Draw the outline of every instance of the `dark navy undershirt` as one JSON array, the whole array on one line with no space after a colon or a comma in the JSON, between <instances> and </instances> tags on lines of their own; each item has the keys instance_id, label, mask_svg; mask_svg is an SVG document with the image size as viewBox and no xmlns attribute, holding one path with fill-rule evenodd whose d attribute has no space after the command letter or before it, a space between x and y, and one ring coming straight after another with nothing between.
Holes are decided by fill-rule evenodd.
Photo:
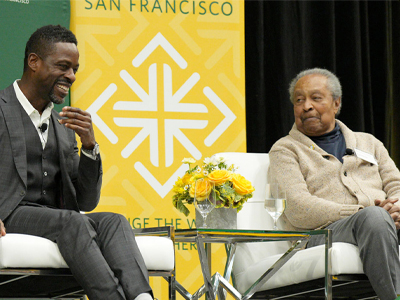
<instances>
[{"instance_id":1,"label":"dark navy undershirt","mask_svg":"<svg viewBox=\"0 0 400 300\"><path fill-rule=\"evenodd\" d=\"M335 128L330 132L320 136L316 137L309 137L314 142L321 148L328 153L334 156L343 164L343 158L342 158L345 154L346 149L346 145L344 137L337 122Z\"/></svg>"}]
</instances>

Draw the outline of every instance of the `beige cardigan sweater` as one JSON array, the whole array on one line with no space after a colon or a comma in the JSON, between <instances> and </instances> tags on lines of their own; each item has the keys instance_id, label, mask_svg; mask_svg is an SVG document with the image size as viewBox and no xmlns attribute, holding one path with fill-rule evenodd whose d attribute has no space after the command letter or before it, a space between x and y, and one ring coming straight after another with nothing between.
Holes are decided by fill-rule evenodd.
<instances>
[{"instance_id":1,"label":"beige cardigan sweater","mask_svg":"<svg viewBox=\"0 0 400 300\"><path fill-rule=\"evenodd\" d=\"M299 131L294 124L288 136L282 138L275 143L269 153L270 160L269 181L276 181L285 188L287 195L287 206L282 219L285 230L301 230L322 228L338 220L349 216L355 213L361 208L373 205L375 199L383 200L387 198L400 198L400 173L382 143L370 134L352 131L340 121L336 120L340 127L346 142L346 148L358 149L374 155L379 165L375 165L353 155L347 155L343 157L343 164L335 157L329 154L313 143L311 139Z\"/></svg>"}]
</instances>

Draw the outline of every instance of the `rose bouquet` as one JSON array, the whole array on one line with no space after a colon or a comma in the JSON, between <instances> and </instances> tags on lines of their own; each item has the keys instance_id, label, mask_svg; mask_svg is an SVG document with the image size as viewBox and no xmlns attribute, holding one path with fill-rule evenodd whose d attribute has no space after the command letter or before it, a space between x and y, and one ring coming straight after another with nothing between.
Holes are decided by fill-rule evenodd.
<instances>
[{"instance_id":1,"label":"rose bouquet","mask_svg":"<svg viewBox=\"0 0 400 300\"><path fill-rule=\"evenodd\" d=\"M216 208L225 207L227 208L232 207L240 211L247 200L252 197L254 189L250 181L236 172L234 165L227 166L225 158L221 157L212 157L210 158L205 158L200 167L197 163L194 167L190 167L197 162L192 158L186 158L181 162L188 164L189 168L181 179L179 176L173 188L173 203L174 207L187 216L191 213L185 204L193 204L195 192L198 197L206 198L211 192L211 188L203 188L213 186L216 197ZM215 184L212 185L195 185L196 180L202 178Z\"/></svg>"}]
</instances>

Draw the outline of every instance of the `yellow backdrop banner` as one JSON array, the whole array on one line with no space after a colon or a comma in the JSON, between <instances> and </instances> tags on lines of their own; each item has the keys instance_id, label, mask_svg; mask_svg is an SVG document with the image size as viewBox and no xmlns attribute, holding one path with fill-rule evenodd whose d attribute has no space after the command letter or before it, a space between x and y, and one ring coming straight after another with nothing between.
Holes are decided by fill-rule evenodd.
<instances>
[{"instance_id":1,"label":"yellow backdrop banner","mask_svg":"<svg viewBox=\"0 0 400 300\"><path fill-rule=\"evenodd\" d=\"M201 160L218 152L246 151L245 105L244 32L244 0L71 0L71 29L77 36L80 55L80 65L71 95L71 104L91 113L103 161L104 174L101 201L96 211L111 211L125 215L134 228L173 225L177 229L194 227L194 208L190 207L191 213L187 218L172 206L172 187L178 176L182 176L187 169L187 165L182 163L182 158L189 157ZM192 293L203 283L195 245L180 243L176 245L177 280ZM166 284L159 278L152 278L151 282L156 298L167 299ZM225 250L221 247L213 247L213 268L222 268Z\"/></svg>"}]
</instances>

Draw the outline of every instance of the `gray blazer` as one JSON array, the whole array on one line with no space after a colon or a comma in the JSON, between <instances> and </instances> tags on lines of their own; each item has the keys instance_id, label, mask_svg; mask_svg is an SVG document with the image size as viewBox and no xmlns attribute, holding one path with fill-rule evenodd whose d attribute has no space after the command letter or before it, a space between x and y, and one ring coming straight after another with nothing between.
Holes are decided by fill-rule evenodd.
<instances>
[{"instance_id":1,"label":"gray blazer","mask_svg":"<svg viewBox=\"0 0 400 300\"><path fill-rule=\"evenodd\" d=\"M25 137L19 103L12 85L0 92L0 219L5 220L9 214L13 211L24 197L27 189L27 165ZM51 117L53 122L59 152L62 183L61 202L64 208L77 211L89 211L94 209L99 202L102 179L102 167L101 160L93 160L83 155L80 157L78 153L78 149L74 131L60 124L57 120L62 117L53 109Z\"/></svg>"}]
</instances>

